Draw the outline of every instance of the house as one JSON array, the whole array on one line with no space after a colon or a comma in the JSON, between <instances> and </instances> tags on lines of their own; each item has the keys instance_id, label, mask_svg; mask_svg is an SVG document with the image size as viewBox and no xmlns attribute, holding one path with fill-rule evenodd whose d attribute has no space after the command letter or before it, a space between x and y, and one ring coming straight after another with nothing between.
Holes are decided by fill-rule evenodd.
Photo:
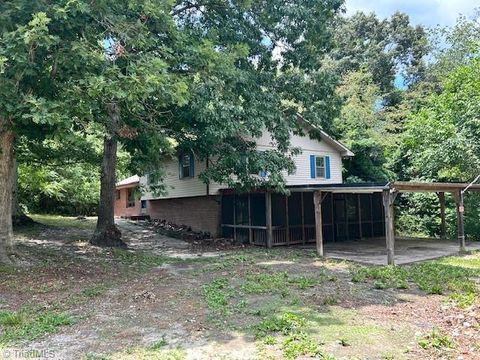
<instances>
[{"instance_id":1,"label":"house","mask_svg":"<svg viewBox=\"0 0 480 360\"><path fill-rule=\"evenodd\" d=\"M315 129L305 122L304 135L291 135L291 146L300 148L302 153L294 157L296 171L290 175L286 175L286 184L290 193L289 197L259 189L248 194L241 194L220 184L212 183L207 185L199 179L198 175L206 169L206 162L195 158L192 154L186 154L166 162L164 182L167 188L165 194L144 193L138 201L133 202L133 188L146 185L151 181L148 176L127 179L117 184L117 190L125 192L117 196L115 211L116 216L138 216L147 214L153 219L160 219L181 225L188 225L194 230L207 231L216 236L232 237L239 241L268 246L315 242L315 224L314 191L323 188L331 190L322 197L323 236L326 241L337 241L369 237L379 237L384 235L384 217L381 193L374 192L350 193L341 190L345 189L342 176L342 160L354 155L349 149L323 131ZM259 151L271 149L275 146L268 132L264 132L263 136L255 140ZM318 134L313 138L307 134L313 130Z\"/></svg>"},{"instance_id":2,"label":"house","mask_svg":"<svg viewBox=\"0 0 480 360\"><path fill-rule=\"evenodd\" d=\"M141 200L139 196L140 190L140 177L136 175L120 181L116 185L114 209L115 216L127 218L136 218L147 215L146 212L146 201Z\"/></svg>"}]
</instances>

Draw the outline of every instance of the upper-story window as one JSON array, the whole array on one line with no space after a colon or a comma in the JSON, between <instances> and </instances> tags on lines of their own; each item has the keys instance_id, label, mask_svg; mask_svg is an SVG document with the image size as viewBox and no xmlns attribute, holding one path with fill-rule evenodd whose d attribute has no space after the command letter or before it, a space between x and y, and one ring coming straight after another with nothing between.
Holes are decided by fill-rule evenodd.
<instances>
[{"instance_id":1,"label":"upper-story window","mask_svg":"<svg viewBox=\"0 0 480 360\"><path fill-rule=\"evenodd\" d=\"M315 160L316 176L316 178L325 178L325 157L317 156Z\"/></svg>"},{"instance_id":2,"label":"upper-story window","mask_svg":"<svg viewBox=\"0 0 480 360\"><path fill-rule=\"evenodd\" d=\"M310 173L312 179L330 179L330 156L322 156L310 155Z\"/></svg>"},{"instance_id":3,"label":"upper-story window","mask_svg":"<svg viewBox=\"0 0 480 360\"><path fill-rule=\"evenodd\" d=\"M181 179L194 177L194 158L192 154L184 154L179 157L179 178Z\"/></svg>"}]
</instances>

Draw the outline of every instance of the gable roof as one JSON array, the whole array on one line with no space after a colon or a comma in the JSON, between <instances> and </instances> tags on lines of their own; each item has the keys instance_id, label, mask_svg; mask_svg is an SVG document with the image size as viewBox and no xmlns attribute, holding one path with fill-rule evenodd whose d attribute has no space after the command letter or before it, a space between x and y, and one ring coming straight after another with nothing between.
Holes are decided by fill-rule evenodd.
<instances>
[{"instance_id":1,"label":"gable roof","mask_svg":"<svg viewBox=\"0 0 480 360\"><path fill-rule=\"evenodd\" d=\"M339 151L342 157L353 157L355 154L343 144L340 141L336 140L320 128L312 124L308 121L301 115L297 114L299 121L301 122L312 130L317 131L320 135L321 139L334 148Z\"/></svg>"},{"instance_id":2,"label":"gable roof","mask_svg":"<svg viewBox=\"0 0 480 360\"><path fill-rule=\"evenodd\" d=\"M116 187L126 187L139 184L140 180L140 177L137 175L133 175L135 176L132 176L123 180L122 180L116 184Z\"/></svg>"}]
</instances>

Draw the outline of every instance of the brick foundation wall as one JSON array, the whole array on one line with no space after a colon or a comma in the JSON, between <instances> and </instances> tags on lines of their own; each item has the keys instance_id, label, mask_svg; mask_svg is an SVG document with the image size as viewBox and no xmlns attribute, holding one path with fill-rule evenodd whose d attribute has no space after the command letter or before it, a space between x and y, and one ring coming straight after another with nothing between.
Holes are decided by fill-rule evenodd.
<instances>
[{"instance_id":1,"label":"brick foundation wall","mask_svg":"<svg viewBox=\"0 0 480 360\"><path fill-rule=\"evenodd\" d=\"M117 199L116 194L115 195L114 213L116 217L124 217L137 216L141 214L141 202L137 199L134 207L127 207L127 200L128 188L122 188L117 190L120 192L120 199Z\"/></svg>"},{"instance_id":2,"label":"brick foundation wall","mask_svg":"<svg viewBox=\"0 0 480 360\"><path fill-rule=\"evenodd\" d=\"M208 231L214 236L218 236L220 232L221 205L219 196L203 196L199 197L195 197L155 200L147 201L147 211L152 219L164 220L179 225L185 225L189 226L195 231Z\"/></svg>"}]
</instances>

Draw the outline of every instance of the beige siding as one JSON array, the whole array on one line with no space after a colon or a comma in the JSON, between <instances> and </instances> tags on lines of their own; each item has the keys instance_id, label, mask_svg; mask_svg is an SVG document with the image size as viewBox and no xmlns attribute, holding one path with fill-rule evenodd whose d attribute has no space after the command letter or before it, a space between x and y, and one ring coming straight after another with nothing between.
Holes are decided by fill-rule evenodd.
<instances>
[{"instance_id":1,"label":"beige siding","mask_svg":"<svg viewBox=\"0 0 480 360\"><path fill-rule=\"evenodd\" d=\"M335 184L342 183L342 157L338 151L325 141L321 141L310 139L308 135L304 136L293 135L291 139L291 146L300 148L303 152L294 158L296 169L295 173L290 175L286 176L287 185L331 184ZM180 179L178 172L178 159L172 159L166 163L166 172L165 183L167 186L167 195L156 197L149 193L143 195L141 199L161 199L178 198L198 196L203 196L207 195L207 186L199 179L198 175L205 170L205 162L195 161L195 177L187 179ZM330 156L330 167L331 179L321 179L319 178L311 179L310 174L310 155L323 156ZM275 143L273 143L268 132L264 132L263 136L257 140L258 150L266 150L275 148ZM225 188L222 184L214 183L209 186L209 195L214 195L218 194L220 189ZM139 183L146 184L146 177L142 177Z\"/></svg>"},{"instance_id":2,"label":"beige siding","mask_svg":"<svg viewBox=\"0 0 480 360\"><path fill-rule=\"evenodd\" d=\"M305 136L293 135L291 139L291 146L296 147L301 149L302 153L294 158L296 169L295 173L290 175L285 174L287 185L329 184L335 184L342 183L342 158L339 152L330 145L324 141L319 141L311 138L307 135ZM330 156L330 169L331 175L330 179L324 179L318 178L312 179L310 173L310 155L321 156ZM268 132L264 132L263 136L257 140L259 150L273 149L275 145Z\"/></svg>"},{"instance_id":3,"label":"beige siding","mask_svg":"<svg viewBox=\"0 0 480 360\"><path fill-rule=\"evenodd\" d=\"M175 159L170 160L165 163L165 181L167 193L162 196L154 196L150 193L146 193L141 198L145 200L156 199L162 199L186 197L203 196L207 194L207 187L200 179L198 175L205 170L205 162L195 161L194 170L194 178L180 179L179 174L178 160L174 158ZM140 180L141 184L145 185L148 179L144 176Z\"/></svg>"}]
</instances>

